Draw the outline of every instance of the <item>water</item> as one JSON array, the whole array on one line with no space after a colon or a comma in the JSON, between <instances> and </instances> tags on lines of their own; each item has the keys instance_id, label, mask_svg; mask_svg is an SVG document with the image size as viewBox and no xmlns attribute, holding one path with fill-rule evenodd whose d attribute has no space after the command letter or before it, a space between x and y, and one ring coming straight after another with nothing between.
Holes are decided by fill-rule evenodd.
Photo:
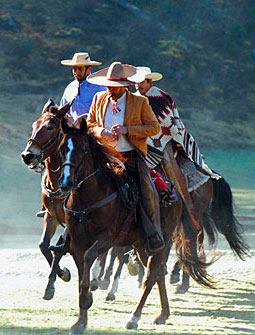
<instances>
[{"instance_id":1,"label":"water","mask_svg":"<svg viewBox=\"0 0 255 335\"><path fill-rule=\"evenodd\" d=\"M223 176L232 187L240 189L246 189L255 190L255 152L250 149L230 149L206 149L202 151L205 157L205 160L208 166Z\"/></svg>"}]
</instances>

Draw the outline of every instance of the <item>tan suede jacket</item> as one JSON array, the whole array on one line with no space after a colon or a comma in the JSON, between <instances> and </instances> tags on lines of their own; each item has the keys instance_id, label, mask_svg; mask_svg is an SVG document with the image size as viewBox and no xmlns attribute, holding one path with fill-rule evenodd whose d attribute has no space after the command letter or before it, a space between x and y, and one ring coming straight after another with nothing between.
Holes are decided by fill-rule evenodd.
<instances>
[{"instance_id":1,"label":"tan suede jacket","mask_svg":"<svg viewBox=\"0 0 255 335\"><path fill-rule=\"evenodd\" d=\"M155 135L160 131L160 125L151 107L148 102L148 99L142 96L138 96L128 91L127 90L126 101L126 107L124 121L123 125L128 127L128 132L127 136L129 141L145 156L147 155L147 147L146 138ZM104 142L104 136L101 134L104 129L104 117L110 100L108 92L98 92L94 97L90 110L87 122L89 130L98 138Z\"/></svg>"}]
</instances>

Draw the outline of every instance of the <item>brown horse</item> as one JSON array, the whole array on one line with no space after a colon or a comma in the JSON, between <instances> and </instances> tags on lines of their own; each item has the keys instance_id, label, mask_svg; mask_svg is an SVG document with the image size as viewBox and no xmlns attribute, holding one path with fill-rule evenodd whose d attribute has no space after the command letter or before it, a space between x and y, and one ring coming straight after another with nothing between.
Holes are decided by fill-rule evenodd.
<instances>
[{"instance_id":1,"label":"brown horse","mask_svg":"<svg viewBox=\"0 0 255 335\"><path fill-rule=\"evenodd\" d=\"M46 173L42 179L42 201L46 211L43 221L43 230L39 246L42 253L44 255L50 266L52 265L53 255L49 247L50 246L50 242L55 233L58 226L63 225L65 218L62 204L63 200L59 192L58 184L59 174L59 160L58 147L61 138L60 127L60 120L67 112L70 109L71 103L67 104L59 109L55 105L53 100L49 99L43 109L41 117L33 123L33 129L32 134L24 151L21 153L21 157L24 163L33 171L37 171L41 164L45 161L46 167ZM55 278L50 278L49 282L44 295L44 299L48 300L52 298L54 294L54 286ZM58 276L66 282L70 280L71 276L69 270L66 268L61 269L57 264L56 271Z\"/></svg>"},{"instance_id":2,"label":"brown horse","mask_svg":"<svg viewBox=\"0 0 255 335\"><path fill-rule=\"evenodd\" d=\"M78 268L79 280L79 314L78 321L72 326L70 334L82 334L87 324L87 312L93 301L90 289L90 270L93 263L98 256L114 246L134 246L138 252L140 260L147 268L142 296L131 318L126 327L131 330L137 328L144 304L154 284L157 283L161 302L161 312L154 322L158 324L164 324L170 314L165 282L163 261L165 249L155 255L148 257L145 251L143 234L131 214L130 208L124 206L117 188L119 178L111 168L113 159L109 159L109 155L114 155L108 149L98 143L92 135L87 133L87 125L85 120L81 120L80 129L69 127L62 118L63 131L65 135L60 146L60 151L62 164L61 168L62 172L59 182L59 186L63 193L67 195L64 207L66 215L65 221L71 236L71 253ZM161 208L161 227L167 247L177 226L178 226L183 238L177 240L179 261L182 265L199 284L212 288L213 284L211 279L206 273L205 268L209 265L199 260L197 253L196 228L193 224L183 206L181 200L179 200L168 208Z\"/></svg>"}]
</instances>

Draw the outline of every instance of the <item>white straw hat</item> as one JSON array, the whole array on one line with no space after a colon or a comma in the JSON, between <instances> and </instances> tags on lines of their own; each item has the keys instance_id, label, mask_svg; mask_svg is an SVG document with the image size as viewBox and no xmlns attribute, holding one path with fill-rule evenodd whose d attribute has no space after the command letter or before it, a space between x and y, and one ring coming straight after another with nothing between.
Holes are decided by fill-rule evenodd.
<instances>
[{"instance_id":1,"label":"white straw hat","mask_svg":"<svg viewBox=\"0 0 255 335\"><path fill-rule=\"evenodd\" d=\"M103 63L95 61L91 61L89 54L84 52L79 52L81 53L75 53L72 59L70 60L62 60L61 63L62 65L69 66L93 66L100 65Z\"/></svg>"},{"instance_id":2,"label":"white straw hat","mask_svg":"<svg viewBox=\"0 0 255 335\"><path fill-rule=\"evenodd\" d=\"M160 73L156 72L151 72L151 69L148 67L140 66L136 68L142 71L143 71L144 75L144 79L142 81L146 79L152 79L152 81L157 81L162 79L163 77L164 76Z\"/></svg>"},{"instance_id":3,"label":"white straw hat","mask_svg":"<svg viewBox=\"0 0 255 335\"><path fill-rule=\"evenodd\" d=\"M114 87L124 86L128 86L132 85L137 82L143 81L144 76L143 71L139 70L134 66L126 64L122 64L121 62L113 62L110 67L98 71L91 74L87 77L87 81L94 84L98 85Z\"/></svg>"}]
</instances>

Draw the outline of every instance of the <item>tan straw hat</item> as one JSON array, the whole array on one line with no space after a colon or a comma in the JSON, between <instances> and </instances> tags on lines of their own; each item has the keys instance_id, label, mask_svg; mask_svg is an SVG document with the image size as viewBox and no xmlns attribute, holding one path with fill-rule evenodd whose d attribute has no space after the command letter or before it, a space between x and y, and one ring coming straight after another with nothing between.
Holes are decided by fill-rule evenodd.
<instances>
[{"instance_id":1,"label":"tan straw hat","mask_svg":"<svg viewBox=\"0 0 255 335\"><path fill-rule=\"evenodd\" d=\"M112 87L127 86L135 84L137 82L143 81L144 74L134 66L126 64L122 64L121 62L113 62L110 67L98 71L91 74L87 77L87 81L94 84L99 85Z\"/></svg>"},{"instance_id":2,"label":"tan straw hat","mask_svg":"<svg viewBox=\"0 0 255 335\"><path fill-rule=\"evenodd\" d=\"M87 66L100 65L103 63L95 61L91 61L89 54L84 52L79 52L81 53L75 53L72 59L70 60L62 60L61 63L62 65L69 66Z\"/></svg>"},{"instance_id":3,"label":"tan straw hat","mask_svg":"<svg viewBox=\"0 0 255 335\"><path fill-rule=\"evenodd\" d=\"M140 70L144 72L144 79L142 81L146 79L152 79L152 81L157 81L162 79L163 77L164 76L160 73L156 72L151 72L151 69L148 67L140 66L142 67L136 67Z\"/></svg>"}]
</instances>

